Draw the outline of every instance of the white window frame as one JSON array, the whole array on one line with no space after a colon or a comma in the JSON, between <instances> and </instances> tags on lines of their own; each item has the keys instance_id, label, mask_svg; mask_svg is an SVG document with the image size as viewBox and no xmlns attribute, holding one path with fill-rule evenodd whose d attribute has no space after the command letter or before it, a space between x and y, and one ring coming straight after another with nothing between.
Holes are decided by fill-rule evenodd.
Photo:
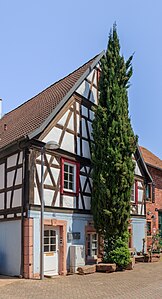
<instances>
[{"instance_id":1,"label":"white window frame","mask_svg":"<svg viewBox=\"0 0 162 299\"><path fill-rule=\"evenodd\" d=\"M65 192L69 192L76 193L76 165L69 162L66 162L65 160L64 164L64 168L66 164L68 167L73 167L73 181L67 180L65 180L65 168L64 171L64 176L63 185L63 189ZM73 189L67 188L64 187L64 182L67 181L68 183L68 184L72 182L73 186ZM68 172L68 177L70 174L70 172Z\"/></svg>"},{"instance_id":2,"label":"white window frame","mask_svg":"<svg viewBox=\"0 0 162 299\"><path fill-rule=\"evenodd\" d=\"M88 232L87 235L87 258L97 258L98 252L98 234L95 232ZM94 240L93 241L93 236L96 235L96 239ZM96 254L91 253L93 252L94 249L96 252ZM93 244L95 244L97 245L93 247ZM90 250L90 256L89 254L88 250L89 252ZM90 243L90 248L89 246Z\"/></svg>"},{"instance_id":3,"label":"white window frame","mask_svg":"<svg viewBox=\"0 0 162 299\"><path fill-rule=\"evenodd\" d=\"M134 182L131 188L131 202L134 203L135 203L135 182Z\"/></svg>"}]
</instances>

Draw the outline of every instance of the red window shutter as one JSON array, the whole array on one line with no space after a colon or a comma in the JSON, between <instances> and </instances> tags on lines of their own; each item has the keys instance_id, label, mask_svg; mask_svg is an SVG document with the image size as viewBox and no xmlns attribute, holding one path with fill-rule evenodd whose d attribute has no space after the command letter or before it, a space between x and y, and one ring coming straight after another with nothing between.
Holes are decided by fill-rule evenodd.
<instances>
[{"instance_id":1,"label":"red window shutter","mask_svg":"<svg viewBox=\"0 0 162 299\"><path fill-rule=\"evenodd\" d=\"M138 181L135 181L135 204L138 204Z\"/></svg>"}]
</instances>

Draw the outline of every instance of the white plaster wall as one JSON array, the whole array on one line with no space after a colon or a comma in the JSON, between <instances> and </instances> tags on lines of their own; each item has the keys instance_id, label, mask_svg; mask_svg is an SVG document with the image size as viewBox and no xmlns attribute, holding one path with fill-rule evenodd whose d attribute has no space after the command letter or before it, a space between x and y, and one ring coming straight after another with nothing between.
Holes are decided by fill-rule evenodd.
<instances>
[{"instance_id":1,"label":"white plaster wall","mask_svg":"<svg viewBox=\"0 0 162 299\"><path fill-rule=\"evenodd\" d=\"M43 140L43 142L47 143L49 141L53 140L57 142L58 144L62 131L62 130L58 128L55 127L51 129L51 130Z\"/></svg>"},{"instance_id":2,"label":"white plaster wall","mask_svg":"<svg viewBox=\"0 0 162 299\"><path fill-rule=\"evenodd\" d=\"M82 154L80 152L80 139L81 138L77 137L77 155L78 155Z\"/></svg>"},{"instance_id":3,"label":"white plaster wall","mask_svg":"<svg viewBox=\"0 0 162 299\"><path fill-rule=\"evenodd\" d=\"M9 187L13 186L13 182L15 171L15 170L8 172L7 175L7 187Z\"/></svg>"},{"instance_id":4,"label":"white plaster wall","mask_svg":"<svg viewBox=\"0 0 162 299\"><path fill-rule=\"evenodd\" d=\"M77 121L77 127L76 125L77 129L77 133L81 132L80 131L80 119L78 113L76 117Z\"/></svg>"},{"instance_id":5,"label":"white plaster wall","mask_svg":"<svg viewBox=\"0 0 162 299\"><path fill-rule=\"evenodd\" d=\"M134 163L136 163L135 168L135 174L142 176L141 172L138 166L137 162Z\"/></svg>"},{"instance_id":6,"label":"white plaster wall","mask_svg":"<svg viewBox=\"0 0 162 299\"><path fill-rule=\"evenodd\" d=\"M65 123L68 115L69 113L69 109L68 112L67 110L58 122L58 124L62 125L63 127Z\"/></svg>"},{"instance_id":7,"label":"white plaster wall","mask_svg":"<svg viewBox=\"0 0 162 299\"><path fill-rule=\"evenodd\" d=\"M4 163L0 165L0 189L3 189L5 187L4 184L4 180L5 168L5 164Z\"/></svg>"},{"instance_id":8,"label":"white plaster wall","mask_svg":"<svg viewBox=\"0 0 162 299\"><path fill-rule=\"evenodd\" d=\"M45 205L47 206L51 206L52 204L53 197L54 195L54 191L52 190L44 189L44 197Z\"/></svg>"},{"instance_id":9,"label":"white plaster wall","mask_svg":"<svg viewBox=\"0 0 162 299\"><path fill-rule=\"evenodd\" d=\"M92 92L91 93L90 100L91 102L96 104L97 105L98 104L97 97L97 89L94 87L92 87Z\"/></svg>"},{"instance_id":10,"label":"white plaster wall","mask_svg":"<svg viewBox=\"0 0 162 299\"><path fill-rule=\"evenodd\" d=\"M82 117L82 136L88 139L86 126L85 123L85 121Z\"/></svg>"},{"instance_id":11,"label":"white plaster wall","mask_svg":"<svg viewBox=\"0 0 162 299\"><path fill-rule=\"evenodd\" d=\"M34 204L39 205L40 205L40 200L38 190L35 186L34 189Z\"/></svg>"},{"instance_id":12,"label":"white plaster wall","mask_svg":"<svg viewBox=\"0 0 162 299\"><path fill-rule=\"evenodd\" d=\"M9 187L13 186L14 174L15 176L15 170L8 172L7 175L7 187ZM15 185L22 184L22 168L20 168L18 169L17 170Z\"/></svg>"},{"instance_id":13,"label":"white plaster wall","mask_svg":"<svg viewBox=\"0 0 162 299\"><path fill-rule=\"evenodd\" d=\"M21 164L23 161L23 152L20 152L20 154L18 164Z\"/></svg>"},{"instance_id":14,"label":"white plaster wall","mask_svg":"<svg viewBox=\"0 0 162 299\"><path fill-rule=\"evenodd\" d=\"M70 208L76 208L76 197L74 196L69 196L63 195L63 207Z\"/></svg>"},{"instance_id":15,"label":"white plaster wall","mask_svg":"<svg viewBox=\"0 0 162 299\"><path fill-rule=\"evenodd\" d=\"M143 190L138 189L138 201L142 202L143 198Z\"/></svg>"},{"instance_id":16,"label":"white plaster wall","mask_svg":"<svg viewBox=\"0 0 162 299\"><path fill-rule=\"evenodd\" d=\"M11 167L16 166L16 163L18 154L15 154L7 158L7 168Z\"/></svg>"},{"instance_id":17,"label":"white plaster wall","mask_svg":"<svg viewBox=\"0 0 162 299\"><path fill-rule=\"evenodd\" d=\"M0 209L4 209L4 193L0 193Z\"/></svg>"},{"instance_id":18,"label":"white plaster wall","mask_svg":"<svg viewBox=\"0 0 162 299\"><path fill-rule=\"evenodd\" d=\"M82 141L83 155L85 157L90 159L90 154L89 143L87 141L83 140Z\"/></svg>"},{"instance_id":19,"label":"white plaster wall","mask_svg":"<svg viewBox=\"0 0 162 299\"><path fill-rule=\"evenodd\" d=\"M70 129L74 131L74 113L72 113L68 124L67 128Z\"/></svg>"},{"instance_id":20,"label":"white plaster wall","mask_svg":"<svg viewBox=\"0 0 162 299\"><path fill-rule=\"evenodd\" d=\"M82 114L83 115L87 117L88 117L88 109L83 105L81 106Z\"/></svg>"},{"instance_id":21,"label":"white plaster wall","mask_svg":"<svg viewBox=\"0 0 162 299\"><path fill-rule=\"evenodd\" d=\"M90 87L89 83L84 80L83 82L76 91L76 92L86 98L88 98L89 89Z\"/></svg>"},{"instance_id":22,"label":"white plaster wall","mask_svg":"<svg viewBox=\"0 0 162 299\"><path fill-rule=\"evenodd\" d=\"M22 189L16 189L18 190L14 190L13 198L13 202L12 207L20 207L22 203Z\"/></svg>"},{"instance_id":23,"label":"white plaster wall","mask_svg":"<svg viewBox=\"0 0 162 299\"><path fill-rule=\"evenodd\" d=\"M11 191L8 191L7 194L7 208L10 208L11 195Z\"/></svg>"},{"instance_id":24,"label":"white plaster wall","mask_svg":"<svg viewBox=\"0 0 162 299\"><path fill-rule=\"evenodd\" d=\"M80 105L77 101L76 103L76 109L79 113L80 107Z\"/></svg>"},{"instance_id":25,"label":"white plaster wall","mask_svg":"<svg viewBox=\"0 0 162 299\"><path fill-rule=\"evenodd\" d=\"M15 185L22 184L22 168L19 168L17 171L16 179L15 184Z\"/></svg>"},{"instance_id":26,"label":"white plaster wall","mask_svg":"<svg viewBox=\"0 0 162 299\"><path fill-rule=\"evenodd\" d=\"M88 210L90 210L91 206L91 198L86 196L84 196L85 209Z\"/></svg>"},{"instance_id":27,"label":"white plaster wall","mask_svg":"<svg viewBox=\"0 0 162 299\"><path fill-rule=\"evenodd\" d=\"M74 135L71 134L67 132L66 131L62 142L61 148L70 152L74 153Z\"/></svg>"},{"instance_id":28,"label":"white plaster wall","mask_svg":"<svg viewBox=\"0 0 162 299\"><path fill-rule=\"evenodd\" d=\"M94 118L94 113L91 109L90 111L90 119L93 120Z\"/></svg>"}]
</instances>

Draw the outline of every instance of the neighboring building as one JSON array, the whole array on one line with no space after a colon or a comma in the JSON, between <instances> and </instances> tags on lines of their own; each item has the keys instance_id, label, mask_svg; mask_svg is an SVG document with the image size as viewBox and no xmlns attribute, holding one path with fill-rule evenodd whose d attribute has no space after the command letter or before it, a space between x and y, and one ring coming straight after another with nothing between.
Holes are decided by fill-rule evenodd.
<instances>
[{"instance_id":1,"label":"neighboring building","mask_svg":"<svg viewBox=\"0 0 162 299\"><path fill-rule=\"evenodd\" d=\"M151 175L153 180L153 190L151 190L151 184L150 187L148 185L147 194L146 208L147 220L147 243L148 247L151 245L152 241L152 235L159 233L162 238L162 160L161 160L155 155L144 147L140 147L144 160Z\"/></svg>"},{"instance_id":2,"label":"neighboring building","mask_svg":"<svg viewBox=\"0 0 162 299\"><path fill-rule=\"evenodd\" d=\"M44 220L44 271L45 275L66 274L70 267L70 251L71 245L78 245L78 258L82 258L86 255L86 262L95 259L99 256L99 239L93 226L93 219L91 213L91 193L92 189L91 168L91 160L92 122L94 115L92 107L98 103L98 81L100 70L100 59L105 53L101 53L72 73L49 87L25 103L4 116L0 121L0 172L1 176L0 185L0 272L9 275L22 275L27 278L40 277L40 223L41 215L40 211L41 201L41 150L46 143L53 140L61 147L55 151L45 150L44 155L44 171L43 180L45 205ZM132 193L131 203L132 207L132 214L130 222L130 231L132 235L130 242L131 247L135 246L138 252L142 250L142 239L146 237L145 192L145 187L151 180L144 162L138 148L135 157L136 162L135 183Z\"/></svg>"}]
</instances>

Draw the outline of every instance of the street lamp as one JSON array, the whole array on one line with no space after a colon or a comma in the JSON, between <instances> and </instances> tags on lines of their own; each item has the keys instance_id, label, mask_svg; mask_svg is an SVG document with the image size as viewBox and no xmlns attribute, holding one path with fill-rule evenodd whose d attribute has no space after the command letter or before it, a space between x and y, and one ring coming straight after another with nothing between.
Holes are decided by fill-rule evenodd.
<instances>
[{"instance_id":1,"label":"street lamp","mask_svg":"<svg viewBox=\"0 0 162 299\"><path fill-rule=\"evenodd\" d=\"M45 204L44 199L44 188L43 184L44 176L44 156L45 150L55 150L59 148L60 146L59 144L54 141L48 141L48 142L43 145L42 144L41 151L41 199L40 197L41 205L41 213L40 230L40 279L43 280L44 278L44 208Z\"/></svg>"}]
</instances>

